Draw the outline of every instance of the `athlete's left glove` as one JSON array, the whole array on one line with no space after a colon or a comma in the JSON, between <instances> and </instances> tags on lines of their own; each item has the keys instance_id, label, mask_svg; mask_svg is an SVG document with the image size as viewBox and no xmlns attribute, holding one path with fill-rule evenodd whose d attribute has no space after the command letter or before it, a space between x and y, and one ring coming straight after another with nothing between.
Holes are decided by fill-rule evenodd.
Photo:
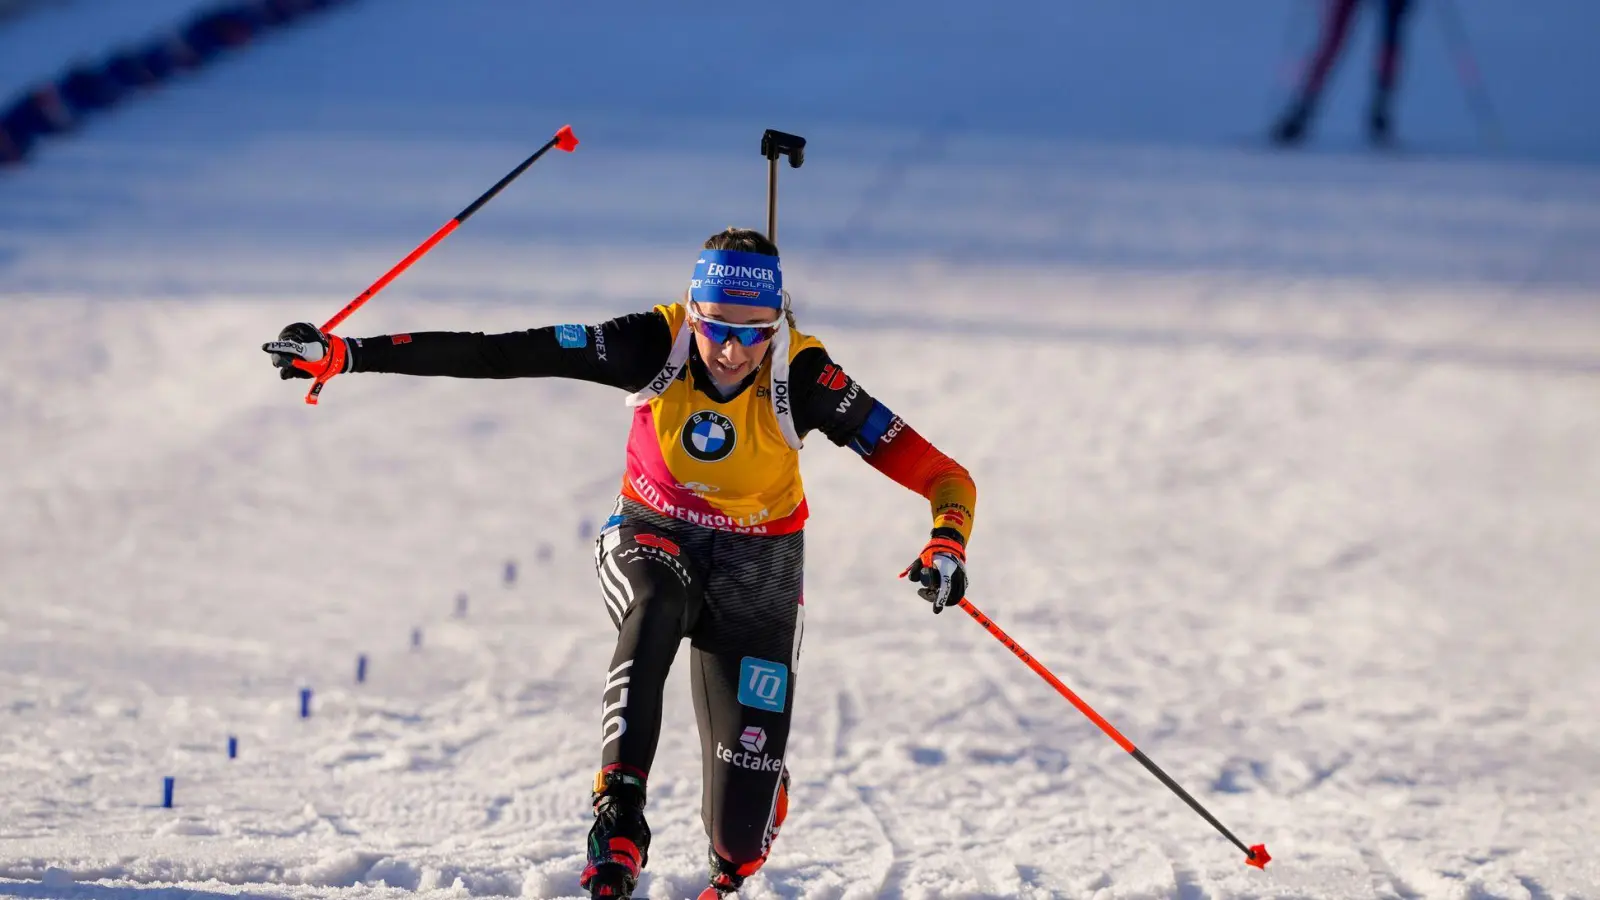
<instances>
[{"instance_id":1,"label":"athlete's left glove","mask_svg":"<svg viewBox=\"0 0 1600 900\"><path fill-rule=\"evenodd\" d=\"M931 603L933 612L940 613L945 607L958 604L964 597L967 585L964 548L960 540L935 534L929 541L920 554L901 575L919 586L918 595Z\"/></svg>"},{"instance_id":2,"label":"athlete's left glove","mask_svg":"<svg viewBox=\"0 0 1600 900\"><path fill-rule=\"evenodd\" d=\"M277 340L263 344L262 349L270 354L274 365L280 369L280 378L285 380L293 378L313 378L324 381L333 376L350 370L352 361L345 341L338 336L321 332L314 324L302 322L290 325L281 330Z\"/></svg>"}]
</instances>

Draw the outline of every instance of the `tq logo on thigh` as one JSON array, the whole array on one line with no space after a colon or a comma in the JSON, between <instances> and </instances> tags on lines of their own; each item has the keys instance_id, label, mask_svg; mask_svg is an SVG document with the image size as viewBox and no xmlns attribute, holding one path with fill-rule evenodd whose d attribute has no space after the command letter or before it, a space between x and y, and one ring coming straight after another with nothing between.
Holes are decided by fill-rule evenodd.
<instances>
[{"instance_id":1,"label":"tq logo on thigh","mask_svg":"<svg viewBox=\"0 0 1600 900\"><path fill-rule=\"evenodd\" d=\"M744 657L741 661L738 700L740 704L748 707L782 713L786 708L789 668L782 663L751 657Z\"/></svg>"}]
</instances>

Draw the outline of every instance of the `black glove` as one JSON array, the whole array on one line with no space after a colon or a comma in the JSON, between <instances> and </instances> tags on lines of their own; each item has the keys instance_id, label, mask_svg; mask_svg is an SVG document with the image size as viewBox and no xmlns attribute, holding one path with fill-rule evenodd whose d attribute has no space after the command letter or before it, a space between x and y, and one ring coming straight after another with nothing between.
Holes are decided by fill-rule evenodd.
<instances>
[{"instance_id":1,"label":"black glove","mask_svg":"<svg viewBox=\"0 0 1600 900\"><path fill-rule=\"evenodd\" d=\"M940 613L947 606L956 605L964 598L967 585L967 578L964 561L964 548L959 540L936 533L925 546L921 553L901 575L907 577L919 586L918 595L930 602L934 613Z\"/></svg>"},{"instance_id":2,"label":"black glove","mask_svg":"<svg viewBox=\"0 0 1600 900\"><path fill-rule=\"evenodd\" d=\"M280 332L277 340L263 344L262 349L271 355L273 363L280 371L280 378L286 380L294 378L318 378L323 380L350 370L352 361L345 341L338 336L324 333L311 323L302 322L287 326Z\"/></svg>"}]
</instances>

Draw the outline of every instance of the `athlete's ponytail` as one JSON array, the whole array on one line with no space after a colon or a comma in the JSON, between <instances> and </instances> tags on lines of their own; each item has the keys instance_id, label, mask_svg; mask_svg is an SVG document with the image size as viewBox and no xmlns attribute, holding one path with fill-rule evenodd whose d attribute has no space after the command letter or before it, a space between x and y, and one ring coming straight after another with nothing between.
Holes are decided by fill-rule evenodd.
<instances>
[{"instance_id":1,"label":"athlete's ponytail","mask_svg":"<svg viewBox=\"0 0 1600 900\"><path fill-rule=\"evenodd\" d=\"M704 242L703 249L748 252L779 257L778 247L762 232L752 229L729 226L723 231L712 235ZM790 328L797 328L795 317L790 306L788 293L784 292L784 311L786 320Z\"/></svg>"}]
</instances>

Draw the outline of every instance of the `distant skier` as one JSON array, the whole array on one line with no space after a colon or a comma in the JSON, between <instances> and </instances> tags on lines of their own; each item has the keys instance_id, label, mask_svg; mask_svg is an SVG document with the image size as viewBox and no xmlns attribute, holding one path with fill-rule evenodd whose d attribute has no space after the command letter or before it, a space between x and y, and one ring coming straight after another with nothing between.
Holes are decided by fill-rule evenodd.
<instances>
[{"instance_id":1,"label":"distant skier","mask_svg":"<svg viewBox=\"0 0 1600 900\"><path fill-rule=\"evenodd\" d=\"M627 897L647 860L646 785L660 730L663 686L680 641L690 638L693 696L702 747L702 817L710 842L710 882L703 899L731 893L762 866L787 812L789 775L785 760L803 624L802 561L807 506L797 461L802 436L818 430L836 445L849 446L879 471L930 500L933 530L906 572L936 613L960 600L966 589L964 549L972 529L976 490L966 470L940 452L833 363L820 341L796 330L782 282L777 247L758 231L730 228L707 239L682 302L592 325L563 325L502 334L430 332L345 340L306 323L291 325L265 347L285 378L344 372L378 372L482 378L569 377L625 389L634 411L621 493L596 542L597 572L606 608L619 632L603 694L601 765L592 793L594 816L581 883L593 897Z\"/></svg>"},{"instance_id":2,"label":"distant skier","mask_svg":"<svg viewBox=\"0 0 1600 900\"><path fill-rule=\"evenodd\" d=\"M1286 145L1297 144L1302 140L1319 101L1330 69L1343 48L1356 9L1363 0L1326 0L1324 21L1320 40L1296 96L1277 122L1272 133L1275 142ZM1374 0L1382 4L1380 44L1373 90L1367 121L1369 138L1374 144L1387 145L1392 137L1392 98L1398 77L1405 21L1413 3L1409 0Z\"/></svg>"}]
</instances>

